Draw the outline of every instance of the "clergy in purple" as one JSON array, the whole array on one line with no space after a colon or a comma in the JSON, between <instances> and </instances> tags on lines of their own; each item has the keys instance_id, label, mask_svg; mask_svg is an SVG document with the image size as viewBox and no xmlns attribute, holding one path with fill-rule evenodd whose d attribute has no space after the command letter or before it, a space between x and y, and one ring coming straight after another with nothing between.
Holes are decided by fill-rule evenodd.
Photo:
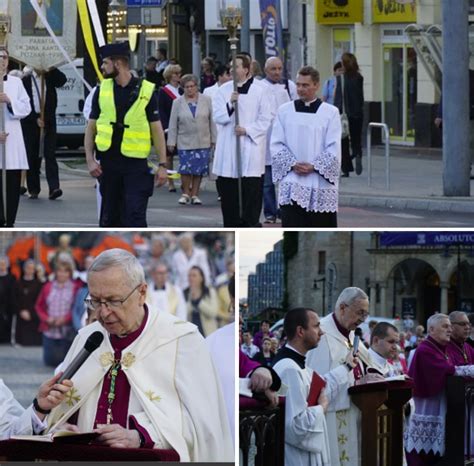
<instances>
[{"instance_id":1,"label":"clergy in purple","mask_svg":"<svg viewBox=\"0 0 474 466\"><path fill-rule=\"evenodd\" d=\"M449 314L449 319L452 326L452 331L450 341L447 346L447 351L451 360L456 366L469 365L474 364L474 348L465 342L470 335L471 327L467 314L461 311L454 311Z\"/></svg>"},{"instance_id":2,"label":"clergy in purple","mask_svg":"<svg viewBox=\"0 0 474 466\"><path fill-rule=\"evenodd\" d=\"M52 430L67 421L75 424L83 432L95 430L100 434L98 441L104 445L122 448L149 448L172 449L178 452L181 461L224 462L233 460L233 447L219 381L204 339L193 324L182 321L171 315L147 308L145 304L147 286L142 266L132 254L120 249L111 249L98 255L88 272L89 297L86 303L97 312L98 321L80 330L62 366L67 367L80 350L91 333L101 331L104 335L104 341L72 378L74 384L65 401L52 412L48 419L48 430Z\"/></svg>"},{"instance_id":3,"label":"clergy in purple","mask_svg":"<svg viewBox=\"0 0 474 466\"><path fill-rule=\"evenodd\" d=\"M404 439L407 462L408 466L426 466L436 464L444 454L445 450L446 385L447 377L451 375L457 375L470 377L474 376L474 365L457 365L451 358L448 348L452 332L452 325L447 315L441 314L434 314L427 320L428 336L417 348L409 372L414 381L413 397L415 408L408 421L408 426L405 432Z\"/></svg>"}]
</instances>

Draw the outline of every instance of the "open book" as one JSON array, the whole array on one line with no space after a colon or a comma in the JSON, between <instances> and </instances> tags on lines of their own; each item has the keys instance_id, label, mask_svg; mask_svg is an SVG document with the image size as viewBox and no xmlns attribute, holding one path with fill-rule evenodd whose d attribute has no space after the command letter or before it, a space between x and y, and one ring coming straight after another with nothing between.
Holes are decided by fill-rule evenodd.
<instances>
[{"instance_id":1,"label":"open book","mask_svg":"<svg viewBox=\"0 0 474 466\"><path fill-rule=\"evenodd\" d=\"M62 431L58 431L44 435L23 435L11 436L10 439L16 440L20 440L41 442L45 442L67 444L89 444L100 435L95 432L78 433L64 430Z\"/></svg>"}]
</instances>

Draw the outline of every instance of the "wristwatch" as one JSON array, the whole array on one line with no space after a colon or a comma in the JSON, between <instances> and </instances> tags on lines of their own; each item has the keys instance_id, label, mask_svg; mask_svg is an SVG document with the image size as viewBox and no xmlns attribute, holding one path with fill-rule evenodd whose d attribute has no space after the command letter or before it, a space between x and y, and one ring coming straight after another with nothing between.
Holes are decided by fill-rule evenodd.
<instances>
[{"instance_id":1,"label":"wristwatch","mask_svg":"<svg viewBox=\"0 0 474 466\"><path fill-rule=\"evenodd\" d=\"M165 162L160 162L159 164L158 162L158 167L162 167L166 168L167 163Z\"/></svg>"},{"instance_id":2,"label":"wristwatch","mask_svg":"<svg viewBox=\"0 0 474 466\"><path fill-rule=\"evenodd\" d=\"M46 415L52 412L50 411L52 410L45 410L40 407L38 402L37 398L34 398L33 402L33 406L36 411L42 414Z\"/></svg>"}]
</instances>

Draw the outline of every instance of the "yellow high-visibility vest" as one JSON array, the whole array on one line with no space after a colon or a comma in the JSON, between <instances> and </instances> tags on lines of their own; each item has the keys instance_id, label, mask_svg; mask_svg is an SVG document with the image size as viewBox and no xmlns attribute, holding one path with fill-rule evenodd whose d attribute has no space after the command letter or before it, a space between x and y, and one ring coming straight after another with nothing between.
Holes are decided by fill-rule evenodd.
<instances>
[{"instance_id":1,"label":"yellow high-visibility vest","mask_svg":"<svg viewBox=\"0 0 474 466\"><path fill-rule=\"evenodd\" d=\"M125 156L133 158L147 158L151 149L151 132L145 109L149 102L155 89L155 85L149 81L143 80L140 87L138 97L127 112L124 118L124 131L121 146L121 153ZM99 151L104 152L110 149L112 143L113 125L116 121L116 111L114 99L114 79L106 79L101 82L99 93L99 97L100 115L97 121L97 133L95 139L96 146Z\"/></svg>"}]
</instances>

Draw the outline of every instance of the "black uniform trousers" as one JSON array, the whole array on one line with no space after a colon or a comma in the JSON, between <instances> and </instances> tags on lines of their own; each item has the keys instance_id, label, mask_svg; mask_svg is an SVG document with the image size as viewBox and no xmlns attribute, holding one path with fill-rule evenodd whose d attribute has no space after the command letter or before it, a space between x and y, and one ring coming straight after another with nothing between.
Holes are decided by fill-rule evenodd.
<instances>
[{"instance_id":1,"label":"black uniform trousers","mask_svg":"<svg viewBox=\"0 0 474 466\"><path fill-rule=\"evenodd\" d=\"M14 227L14 225L18 209L20 196L21 174L21 170L6 170L7 200L7 211L6 222L3 210L3 184L1 170L0 171L0 227Z\"/></svg>"},{"instance_id":2,"label":"black uniform trousers","mask_svg":"<svg viewBox=\"0 0 474 466\"><path fill-rule=\"evenodd\" d=\"M100 221L100 227L147 227L146 213L149 197L153 194L154 176L150 174L146 159L136 159L120 156L109 160L105 154L101 161L102 174L99 180L102 199Z\"/></svg>"},{"instance_id":3,"label":"black uniform trousers","mask_svg":"<svg viewBox=\"0 0 474 466\"><path fill-rule=\"evenodd\" d=\"M40 146L40 129L35 122L29 122L22 126L29 167L27 174L27 186L30 194L39 194L41 190L40 181L40 177L41 159L39 158ZM44 149L45 171L50 194L56 189L60 188L58 166L56 158L56 153L57 133L56 124L52 122L47 122L44 131Z\"/></svg>"},{"instance_id":4,"label":"black uniform trousers","mask_svg":"<svg viewBox=\"0 0 474 466\"><path fill-rule=\"evenodd\" d=\"M316 212L308 211L294 202L290 205L280 205L282 223L282 227L304 227L327 228L332 228L337 227L337 212Z\"/></svg>"},{"instance_id":5,"label":"black uniform trousers","mask_svg":"<svg viewBox=\"0 0 474 466\"><path fill-rule=\"evenodd\" d=\"M242 177L242 196L243 208L242 219L239 213L238 182L237 178L219 177L217 179L217 188L218 192L221 197L221 207L223 218L224 227L262 227L259 222L263 199L263 176L259 177Z\"/></svg>"}]
</instances>

